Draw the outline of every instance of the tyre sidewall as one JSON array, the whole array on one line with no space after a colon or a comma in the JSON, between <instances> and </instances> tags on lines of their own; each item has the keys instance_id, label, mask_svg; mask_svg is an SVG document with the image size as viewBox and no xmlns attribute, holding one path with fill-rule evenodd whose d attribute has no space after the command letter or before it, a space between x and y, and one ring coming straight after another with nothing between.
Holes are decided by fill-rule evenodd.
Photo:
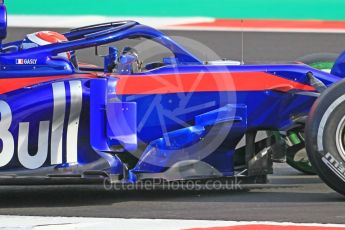
<instances>
[{"instance_id":1,"label":"tyre sidewall","mask_svg":"<svg viewBox=\"0 0 345 230\"><path fill-rule=\"evenodd\" d=\"M341 156L336 146L336 138L335 134L339 123L345 115L345 80L342 80L329 88L317 99L312 108L306 124L306 146L309 159L320 177L324 182L336 191L345 195L345 168L342 170L343 165L345 166L345 161ZM321 144L321 149L317 146Z\"/></svg>"}]
</instances>

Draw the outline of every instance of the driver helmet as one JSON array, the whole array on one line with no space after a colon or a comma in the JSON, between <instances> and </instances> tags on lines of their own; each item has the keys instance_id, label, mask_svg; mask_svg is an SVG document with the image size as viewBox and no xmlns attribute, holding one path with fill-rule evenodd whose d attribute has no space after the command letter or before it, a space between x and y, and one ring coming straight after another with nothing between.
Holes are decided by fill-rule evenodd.
<instances>
[{"instance_id":1,"label":"driver helmet","mask_svg":"<svg viewBox=\"0 0 345 230\"><path fill-rule=\"evenodd\" d=\"M27 49L46 45L51 44L64 42L68 41L68 40L64 35L57 32L49 31L39 31L41 32L37 32L26 35L26 36L21 45L21 49ZM73 63L73 64L76 68L75 62L76 63L75 53L74 51L70 51L68 52L60 53L56 56L58 56L66 58Z\"/></svg>"}]
</instances>

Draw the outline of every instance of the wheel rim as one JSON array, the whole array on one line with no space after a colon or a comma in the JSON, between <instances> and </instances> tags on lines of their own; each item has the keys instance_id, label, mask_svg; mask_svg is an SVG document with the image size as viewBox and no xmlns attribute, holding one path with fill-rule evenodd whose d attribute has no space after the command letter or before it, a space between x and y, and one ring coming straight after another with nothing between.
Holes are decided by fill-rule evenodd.
<instances>
[{"instance_id":1,"label":"wheel rim","mask_svg":"<svg viewBox=\"0 0 345 230\"><path fill-rule=\"evenodd\" d=\"M336 146L339 153L342 159L345 161L345 115L340 122L337 128L336 133Z\"/></svg>"}]
</instances>

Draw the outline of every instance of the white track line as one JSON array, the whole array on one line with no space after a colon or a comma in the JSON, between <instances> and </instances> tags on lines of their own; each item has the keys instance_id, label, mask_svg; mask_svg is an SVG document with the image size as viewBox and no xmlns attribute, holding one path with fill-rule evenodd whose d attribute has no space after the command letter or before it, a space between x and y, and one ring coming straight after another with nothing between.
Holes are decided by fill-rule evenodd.
<instances>
[{"instance_id":1,"label":"white track line","mask_svg":"<svg viewBox=\"0 0 345 230\"><path fill-rule=\"evenodd\" d=\"M118 17L96 16L53 16L37 15L33 16L19 15L8 15L8 27L17 27L58 28L72 28L85 26L89 25L115 21L131 20L140 22L140 23L154 27L162 28L168 26L188 23L213 22L214 20L213 18L201 17L140 17Z\"/></svg>"},{"instance_id":2,"label":"white track line","mask_svg":"<svg viewBox=\"0 0 345 230\"><path fill-rule=\"evenodd\" d=\"M220 227L238 226L243 225L259 224L283 226L311 226L334 227L345 227L345 225L325 224L298 224L283 222L285 223L269 222L246 222L224 221L191 220L144 219L131 219L109 218L93 218L71 217L51 217L29 216L0 216L0 228L11 229L9 228L24 229L33 229L37 230L44 229L50 230L85 229L97 229L95 228L104 229L139 229L144 230L148 229L152 230L161 229L171 230L184 229L197 228Z\"/></svg>"}]
</instances>

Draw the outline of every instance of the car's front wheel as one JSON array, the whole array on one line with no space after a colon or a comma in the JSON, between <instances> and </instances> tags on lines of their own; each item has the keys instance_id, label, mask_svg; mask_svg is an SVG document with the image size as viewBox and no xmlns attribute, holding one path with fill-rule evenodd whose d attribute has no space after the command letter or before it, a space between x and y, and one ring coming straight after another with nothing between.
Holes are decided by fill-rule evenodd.
<instances>
[{"instance_id":1,"label":"car's front wheel","mask_svg":"<svg viewBox=\"0 0 345 230\"><path fill-rule=\"evenodd\" d=\"M345 79L335 84L324 92L317 100L313 106L306 125L306 146L309 158L314 168L320 177L325 183L338 192L345 195Z\"/></svg>"}]
</instances>

